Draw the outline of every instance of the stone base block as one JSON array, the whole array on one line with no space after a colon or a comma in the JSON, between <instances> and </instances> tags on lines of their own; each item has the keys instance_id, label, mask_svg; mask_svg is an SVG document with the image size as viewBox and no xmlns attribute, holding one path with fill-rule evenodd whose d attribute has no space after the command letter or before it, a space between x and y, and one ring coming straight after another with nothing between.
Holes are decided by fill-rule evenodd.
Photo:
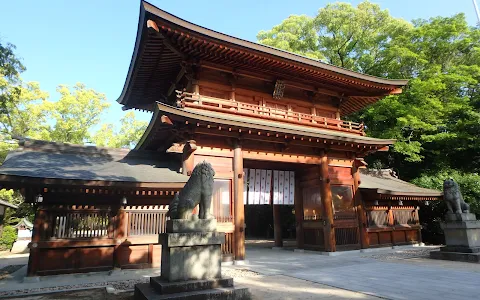
<instances>
[{"instance_id":1,"label":"stone base block","mask_svg":"<svg viewBox=\"0 0 480 300\"><path fill-rule=\"evenodd\" d=\"M474 247L456 246L445 246L440 248L440 251L445 252L450 252L469 253L480 253L480 247Z\"/></svg>"},{"instance_id":2,"label":"stone base block","mask_svg":"<svg viewBox=\"0 0 480 300\"><path fill-rule=\"evenodd\" d=\"M215 232L217 227L217 223L216 219L203 219L189 220L177 219L173 219L166 222L166 231L169 233L179 233L202 232Z\"/></svg>"},{"instance_id":3,"label":"stone base block","mask_svg":"<svg viewBox=\"0 0 480 300\"><path fill-rule=\"evenodd\" d=\"M446 245L451 246L456 246L467 247L471 248L480 247L480 221L459 221L442 223L441 226L444 232L445 236Z\"/></svg>"},{"instance_id":4,"label":"stone base block","mask_svg":"<svg viewBox=\"0 0 480 300\"><path fill-rule=\"evenodd\" d=\"M191 232L189 233L168 233L160 234L159 239L162 249L161 269L162 279L171 282L179 281L198 280L221 278L221 245L225 240L225 234L218 232Z\"/></svg>"},{"instance_id":5,"label":"stone base block","mask_svg":"<svg viewBox=\"0 0 480 300\"><path fill-rule=\"evenodd\" d=\"M209 280L196 280L176 282L170 282L166 281L160 277L150 277L150 285L160 294L166 294L181 293L195 291L205 290L219 288L226 288L233 287L233 278L221 278Z\"/></svg>"},{"instance_id":6,"label":"stone base block","mask_svg":"<svg viewBox=\"0 0 480 300\"><path fill-rule=\"evenodd\" d=\"M178 281L197 280L219 278L221 277L221 249L220 245L208 245L185 247L166 248L162 246L162 257L161 270L162 278L171 282Z\"/></svg>"},{"instance_id":7,"label":"stone base block","mask_svg":"<svg viewBox=\"0 0 480 300\"><path fill-rule=\"evenodd\" d=\"M139 284L135 285L134 300L162 300L166 299L189 300L213 300L217 299L228 300L247 300L252 299L248 288L236 288L234 287L218 288L203 290L185 292L170 294L159 294L150 284L146 283L144 284Z\"/></svg>"},{"instance_id":8,"label":"stone base block","mask_svg":"<svg viewBox=\"0 0 480 300\"><path fill-rule=\"evenodd\" d=\"M455 213L448 213L445 215L445 219L447 222L462 221L475 221L476 219L476 215L472 213L463 213L459 214Z\"/></svg>"},{"instance_id":9,"label":"stone base block","mask_svg":"<svg viewBox=\"0 0 480 300\"><path fill-rule=\"evenodd\" d=\"M431 252L430 253L430 258L434 259L438 259L454 261L458 261L476 263L480 263L480 253L465 253L455 252L437 251L433 251Z\"/></svg>"}]
</instances>

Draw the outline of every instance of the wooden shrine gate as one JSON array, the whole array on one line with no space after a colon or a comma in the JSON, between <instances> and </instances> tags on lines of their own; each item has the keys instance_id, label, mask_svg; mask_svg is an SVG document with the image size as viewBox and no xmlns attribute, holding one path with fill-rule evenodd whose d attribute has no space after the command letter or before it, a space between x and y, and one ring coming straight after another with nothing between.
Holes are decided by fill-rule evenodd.
<instances>
[{"instance_id":1,"label":"wooden shrine gate","mask_svg":"<svg viewBox=\"0 0 480 300\"><path fill-rule=\"evenodd\" d=\"M322 199L322 195L320 183L320 168L316 166L306 168L299 173L298 182L301 192L297 193L296 197L301 197L301 201L295 201L295 209L303 211L303 214L297 216L297 226L303 234L297 241L298 247L313 250L326 251L326 235L333 230L334 234L335 250L352 250L361 248L358 206L355 204L354 195L354 189L351 168L344 166L329 167L329 175L331 179L330 187L332 198L333 223L329 229L328 221L325 217L325 208Z\"/></svg>"}]
</instances>

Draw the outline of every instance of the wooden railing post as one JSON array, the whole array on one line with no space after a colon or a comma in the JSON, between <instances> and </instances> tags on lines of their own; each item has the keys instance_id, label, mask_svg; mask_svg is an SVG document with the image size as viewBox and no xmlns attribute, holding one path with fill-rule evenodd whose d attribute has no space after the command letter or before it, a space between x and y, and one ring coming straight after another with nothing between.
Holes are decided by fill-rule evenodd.
<instances>
[{"instance_id":1,"label":"wooden railing post","mask_svg":"<svg viewBox=\"0 0 480 300\"><path fill-rule=\"evenodd\" d=\"M336 250L333 209L331 188L329 175L328 164L328 158L326 152L322 151L320 159L320 189L322 204L322 208L324 223L324 239L325 251L330 252L335 252Z\"/></svg>"},{"instance_id":2,"label":"wooden railing post","mask_svg":"<svg viewBox=\"0 0 480 300\"><path fill-rule=\"evenodd\" d=\"M245 260L245 235L244 228L245 218L244 214L243 191L244 185L243 162L243 155L241 146L240 141L236 140L234 144L234 154L233 163L234 179L233 177L234 185L234 193L233 191L234 199L234 205L235 243L235 260Z\"/></svg>"}]
</instances>

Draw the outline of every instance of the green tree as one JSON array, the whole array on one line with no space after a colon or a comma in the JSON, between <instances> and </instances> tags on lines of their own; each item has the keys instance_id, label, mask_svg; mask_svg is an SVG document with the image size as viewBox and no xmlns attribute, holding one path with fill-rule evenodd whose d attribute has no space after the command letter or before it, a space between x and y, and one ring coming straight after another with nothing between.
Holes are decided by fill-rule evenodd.
<instances>
[{"instance_id":1,"label":"green tree","mask_svg":"<svg viewBox=\"0 0 480 300\"><path fill-rule=\"evenodd\" d=\"M409 79L409 83L402 94L388 97L347 118L357 121L363 121L367 127L367 135L380 138L392 138L398 140L388 152L377 153L366 158L370 165L395 168L403 179L411 180L422 186L441 189L443 180L452 177L458 182L473 211L480 215L478 187L478 176L480 169L480 85L480 28L468 26L463 13L448 17L436 17L426 20L415 20L410 23L392 17L378 6L369 2L363 2L356 7L343 3L330 4L320 10L314 18L303 17L308 21L292 23L295 19L291 17L269 31L259 32L258 42L304 55L309 52L314 52L328 63L376 76ZM424 210L430 212L428 220L434 220L443 215L444 206L439 204ZM305 32L311 32L312 25L314 33L309 33L315 41L307 44L294 42L304 40ZM433 222L428 226L439 230Z\"/></svg>"},{"instance_id":2,"label":"green tree","mask_svg":"<svg viewBox=\"0 0 480 300\"><path fill-rule=\"evenodd\" d=\"M45 120L45 111L41 108L48 94L40 90L38 83L24 83L19 75L26 69L14 53L15 47L10 44L2 44L0 41L0 160L3 161L8 151L16 148L16 143L12 140L12 136L31 136L37 138L41 137L37 134L41 131L42 124Z\"/></svg>"},{"instance_id":3,"label":"green tree","mask_svg":"<svg viewBox=\"0 0 480 300\"><path fill-rule=\"evenodd\" d=\"M127 113L120 121L121 128L117 133L113 124L103 124L101 128L93 137L93 141L97 146L117 148L133 148L140 139L144 132L147 126L147 122L143 121L136 120L134 112L133 111Z\"/></svg>"},{"instance_id":4,"label":"green tree","mask_svg":"<svg viewBox=\"0 0 480 300\"><path fill-rule=\"evenodd\" d=\"M280 24L267 31L261 31L256 35L260 43L280 49L295 53L315 59L320 60L324 59L324 55L320 50L318 46L318 35L314 26L314 19L305 15L291 15Z\"/></svg>"},{"instance_id":5,"label":"green tree","mask_svg":"<svg viewBox=\"0 0 480 300\"><path fill-rule=\"evenodd\" d=\"M320 9L315 17L292 15L280 24L267 31L260 31L257 38L260 43L313 58L320 59L328 63L353 70L376 75L385 75L385 71L390 63L394 59L393 50L389 52L390 41L410 30L412 25L404 20L391 17L387 10L381 10L380 6L369 2L362 2L355 8L351 4L338 2L340 3L329 4L325 7Z\"/></svg>"},{"instance_id":6,"label":"green tree","mask_svg":"<svg viewBox=\"0 0 480 300\"><path fill-rule=\"evenodd\" d=\"M364 120L369 127L369 135L388 138L395 138L399 141L394 146L394 158L414 163L412 167L417 170L419 165L425 170L440 170L446 167L468 171L480 169L479 145L480 123L480 99L478 95L480 74L479 45L479 30L468 26L462 13L449 18L440 17L416 21L414 29L401 39L401 45L395 47L407 49L403 52L415 53L416 59L410 65L404 60L405 69L411 69L409 85L402 95L389 97L367 108L355 117ZM419 174L412 174L408 177L415 177Z\"/></svg>"},{"instance_id":7,"label":"green tree","mask_svg":"<svg viewBox=\"0 0 480 300\"><path fill-rule=\"evenodd\" d=\"M58 142L67 142L71 143L82 144L91 138L89 131L94 126L100 123L101 119L101 115L110 105L107 101L105 95L94 90L86 88L86 86L78 82L72 89L65 85L61 85L56 89L60 94L60 99L55 102L50 102L46 105L49 112L49 116L53 123L48 129L48 135L43 138L45 139Z\"/></svg>"}]
</instances>

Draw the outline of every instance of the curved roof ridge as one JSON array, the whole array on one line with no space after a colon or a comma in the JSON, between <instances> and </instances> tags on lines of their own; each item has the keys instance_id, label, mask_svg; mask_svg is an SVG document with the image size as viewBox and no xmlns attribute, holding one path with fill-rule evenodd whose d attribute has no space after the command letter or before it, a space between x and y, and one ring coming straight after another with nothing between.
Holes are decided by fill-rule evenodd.
<instances>
[{"instance_id":1,"label":"curved roof ridge","mask_svg":"<svg viewBox=\"0 0 480 300\"><path fill-rule=\"evenodd\" d=\"M170 22L176 25L219 40L242 46L273 55L279 56L285 59L290 59L287 57L282 57L281 55L267 51L263 51L257 48L264 48L279 52L302 59L301 63L309 64L312 66L321 68L345 75L377 83L403 86L408 83L408 79L388 79L376 76L365 74L347 69L342 67L336 66L295 53L280 49L271 46L265 45L239 38L214 30L198 25L167 12L146 1L142 1L142 7L146 11ZM194 29L202 29L200 31ZM250 43L252 47L248 47Z\"/></svg>"}]
</instances>

